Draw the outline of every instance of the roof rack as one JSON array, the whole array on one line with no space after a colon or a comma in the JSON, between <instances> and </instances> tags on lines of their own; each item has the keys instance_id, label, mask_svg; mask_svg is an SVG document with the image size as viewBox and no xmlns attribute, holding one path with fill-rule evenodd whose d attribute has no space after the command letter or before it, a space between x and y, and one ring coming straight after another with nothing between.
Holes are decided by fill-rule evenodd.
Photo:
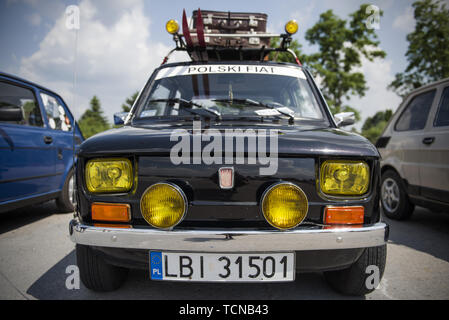
<instances>
[{"instance_id":1,"label":"roof rack","mask_svg":"<svg viewBox=\"0 0 449 320\"><path fill-rule=\"evenodd\" d=\"M212 61L228 61L232 60L241 61L262 61L267 60L269 52L287 52L291 54L295 60L297 64L301 66L300 62L293 50L288 48L292 40L291 36L298 31L298 25L296 21L292 20L287 23L285 29L286 33L282 34L274 34L265 32L267 14L245 13L237 13L213 11L203 11L205 19L200 9L194 11L192 16L193 28L189 27L185 11L183 11L183 17L182 22L183 34L179 33L179 23L175 20L169 20L166 25L167 31L172 34L176 47L170 51L164 59L162 65L166 63L173 52L178 51L184 51L188 53L192 61L199 61L203 62ZM270 47L271 38L281 38L280 46L277 48Z\"/></svg>"}]
</instances>

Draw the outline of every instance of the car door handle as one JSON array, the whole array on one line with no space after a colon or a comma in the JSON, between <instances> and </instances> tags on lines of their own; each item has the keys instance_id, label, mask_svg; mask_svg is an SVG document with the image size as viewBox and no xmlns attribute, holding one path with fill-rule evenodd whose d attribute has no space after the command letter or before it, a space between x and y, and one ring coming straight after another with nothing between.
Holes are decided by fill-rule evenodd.
<instances>
[{"instance_id":1,"label":"car door handle","mask_svg":"<svg viewBox=\"0 0 449 320\"><path fill-rule=\"evenodd\" d=\"M422 142L427 145L429 145L433 143L435 139L434 137L427 137L423 139Z\"/></svg>"},{"instance_id":2,"label":"car door handle","mask_svg":"<svg viewBox=\"0 0 449 320\"><path fill-rule=\"evenodd\" d=\"M45 144L51 144L53 142L53 138L50 136L44 136L44 140Z\"/></svg>"}]
</instances>

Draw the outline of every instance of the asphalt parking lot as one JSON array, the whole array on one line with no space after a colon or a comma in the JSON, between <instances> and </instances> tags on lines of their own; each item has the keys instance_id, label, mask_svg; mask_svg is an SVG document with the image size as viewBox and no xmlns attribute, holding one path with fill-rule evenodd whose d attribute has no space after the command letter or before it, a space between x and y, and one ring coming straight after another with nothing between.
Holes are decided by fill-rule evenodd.
<instances>
[{"instance_id":1,"label":"asphalt parking lot","mask_svg":"<svg viewBox=\"0 0 449 320\"><path fill-rule=\"evenodd\" d=\"M328 287L321 274L300 274L295 282L278 284L203 284L156 282L148 280L148 273L141 271L131 271L125 285L117 291L110 293L99 293L91 292L81 285L80 289L68 290L65 285L67 277L66 270L68 266L76 264L74 245L68 238L68 223L73 214L58 214L55 204L51 202L45 204L0 214L0 299L188 299L192 300L211 299L278 299L282 300L299 299L355 299L337 294ZM391 226L390 240L388 244L387 265L383 279L378 289L363 298L368 299L449 299L449 214L441 213L434 213L422 208L417 208L411 220L400 222L385 219Z\"/></svg>"}]
</instances>

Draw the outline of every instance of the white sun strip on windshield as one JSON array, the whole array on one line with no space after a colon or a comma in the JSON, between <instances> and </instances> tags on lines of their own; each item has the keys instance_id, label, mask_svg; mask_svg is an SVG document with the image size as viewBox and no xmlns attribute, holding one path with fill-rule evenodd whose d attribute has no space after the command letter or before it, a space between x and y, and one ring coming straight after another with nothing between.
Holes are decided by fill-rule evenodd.
<instances>
[{"instance_id":1,"label":"white sun strip on windshield","mask_svg":"<svg viewBox=\"0 0 449 320\"><path fill-rule=\"evenodd\" d=\"M193 75L212 74L250 74L273 75L287 76L306 79L304 72L299 68L264 65L190 65L188 66L182 66L163 68L156 76L156 80L169 77Z\"/></svg>"}]
</instances>

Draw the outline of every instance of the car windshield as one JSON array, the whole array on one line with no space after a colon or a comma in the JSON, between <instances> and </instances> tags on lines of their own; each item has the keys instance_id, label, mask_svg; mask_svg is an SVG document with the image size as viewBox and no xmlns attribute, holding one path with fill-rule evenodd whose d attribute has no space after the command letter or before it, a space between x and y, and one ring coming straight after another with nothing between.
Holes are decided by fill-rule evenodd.
<instances>
[{"instance_id":1,"label":"car windshield","mask_svg":"<svg viewBox=\"0 0 449 320\"><path fill-rule=\"evenodd\" d=\"M219 116L223 118L235 116L241 117L262 116L270 116L298 118L306 120L324 120L323 113L312 91L304 73L300 68L284 66L236 65L194 65L163 68L158 72L152 85L144 93L137 110L137 119L170 116L183 116L195 114L201 114L211 116Z\"/></svg>"}]
</instances>

